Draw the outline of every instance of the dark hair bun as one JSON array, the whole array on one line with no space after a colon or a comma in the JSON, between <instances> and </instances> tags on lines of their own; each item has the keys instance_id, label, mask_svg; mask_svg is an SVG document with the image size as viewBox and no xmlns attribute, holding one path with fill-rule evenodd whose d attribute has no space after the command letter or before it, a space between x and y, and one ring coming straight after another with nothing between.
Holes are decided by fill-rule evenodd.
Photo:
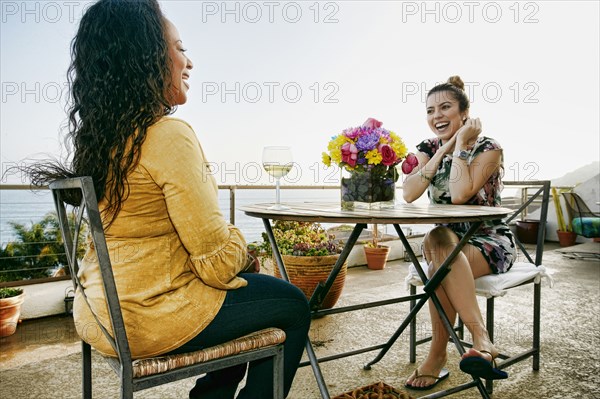
<instances>
[{"instance_id":1,"label":"dark hair bun","mask_svg":"<svg viewBox=\"0 0 600 399\"><path fill-rule=\"evenodd\" d=\"M455 75L448 78L447 83L452 85L456 87L461 90L464 90L464 83L461 78L457 75Z\"/></svg>"}]
</instances>

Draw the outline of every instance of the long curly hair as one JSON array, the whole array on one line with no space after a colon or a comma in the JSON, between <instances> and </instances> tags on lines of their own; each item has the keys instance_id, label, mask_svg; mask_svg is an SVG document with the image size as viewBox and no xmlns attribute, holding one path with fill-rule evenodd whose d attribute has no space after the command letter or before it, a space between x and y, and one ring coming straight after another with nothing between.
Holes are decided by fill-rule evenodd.
<instances>
[{"instance_id":1,"label":"long curly hair","mask_svg":"<svg viewBox=\"0 0 600 399\"><path fill-rule=\"evenodd\" d=\"M172 113L175 109L168 100L168 88L170 84L171 66L166 35L166 21L156 0L100 0L88 9L82 18L76 35L71 43L71 61L67 77L70 89L68 106L68 132L65 141L73 156L70 166L66 167L56 163L41 165L29 172L33 185L42 185L59 178L78 176L92 176L98 200L107 199L107 205L103 212L111 223L119 212L122 203L128 196L127 176L137 165L148 128L164 116Z\"/></svg>"}]
</instances>

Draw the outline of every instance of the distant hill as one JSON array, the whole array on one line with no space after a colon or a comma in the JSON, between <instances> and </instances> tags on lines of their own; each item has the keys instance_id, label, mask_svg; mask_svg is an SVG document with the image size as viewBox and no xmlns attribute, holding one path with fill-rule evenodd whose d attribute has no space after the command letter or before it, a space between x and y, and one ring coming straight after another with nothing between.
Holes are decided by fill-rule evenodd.
<instances>
[{"instance_id":1,"label":"distant hill","mask_svg":"<svg viewBox=\"0 0 600 399\"><path fill-rule=\"evenodd\" d=\"M552 186L575 186L584 182L592 178L600 173L600 162L596 161L568 173L561 177L557 178L551 180Z\"/></svg>"}]
</instances>

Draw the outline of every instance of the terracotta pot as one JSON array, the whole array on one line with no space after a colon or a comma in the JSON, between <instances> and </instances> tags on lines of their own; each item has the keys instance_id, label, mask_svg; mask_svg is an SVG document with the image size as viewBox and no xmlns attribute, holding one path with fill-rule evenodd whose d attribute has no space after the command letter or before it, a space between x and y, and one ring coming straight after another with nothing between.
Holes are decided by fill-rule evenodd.
<instances>
[{"instance_id":1,"label":"terracotta pot","mask_svg":"<svg viewBox=\"0 0 600 399\"><path fill-rule=\"evenodd\" d=\"M367 260L367 268L374 270L381 270L385 267L390 248L386 246L378 245L378 248L367 247L369 246L364 246L365 255Z\"/></svg>"},{"instance_id":2,"label":"terracotta pot","mask_svg":"<svg viewBox=\"0 0 600 399\"><path fill-rule=\"evenodd\" d=\"M539 220L520 220L515 223L517 227L516 231L518 239L522 243L533 244L537 244L537 238L539 227Z\"/></svg>"},{"instance_id":3,"label":"terracotta pot","mask_svg":"<svg viewBox=\"0 0 600 399\"><path fill-rule=\"evenodd\" d=\"M284 255L282 256L290 282L302 290L307 298L310 299L318 283L321 282L325 283L339 256L340 255L320 256L298 256ZM347 268L347 262L345 262L337 276L330 290L319 309L327 309L331 308L335 305L341 294L345 283ZM276 277L281 278L278 267L275 266L274 273Z\"/></svg>"},{"instance_id":4,"label":"terracotta pot","mask_svg":"<svg viewBox=\"0 0 600 399\"><path fill-rule=\"evenodd\" d=\"M576 242L577 234L573 232L557 230L557 233L559 241L560 246L563 247L573 246Z\"/></svg>"},{"instance_id":5,"label":"terracotta pot","mask_svg":"<svg viewBox=\"0 0 600 399\"><path fill-rule=\"evenodd\" d=\"M9 336L15 333L21 312L21 306L24 301L25 294L21 293L20 295L12 297L0 299L0 337L4 337Z\"/></svg>"}]
</instances>

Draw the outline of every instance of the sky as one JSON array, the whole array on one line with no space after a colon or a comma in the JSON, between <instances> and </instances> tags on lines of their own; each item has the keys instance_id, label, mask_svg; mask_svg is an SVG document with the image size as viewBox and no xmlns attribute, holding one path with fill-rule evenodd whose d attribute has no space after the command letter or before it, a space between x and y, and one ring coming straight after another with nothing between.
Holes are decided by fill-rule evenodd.
<instances>
[{"instance_id":1,"label":"sky","mask_svg":"<svg viewBox=\"0 0 600 399\"><path fill-rule=\"evenodd\" d=\"M282 184L335 184L339 178L338 168L326 168L320 161L330 139L346 128L362 124L369 116L377 119L401 137L412 152L424 138L434 137L426 124L425 97L427 91L453 74L463 77L471 102L471 116L482 119L483 134L497 139L504 148L505 180L552 179L600 159L600 122L599 1L427 1L166 1L160 2L166 15L177 27L193 64L187 102L173 115L191 123L213 168L216 180L222 184L261 184L271 182L260 166L262 147L270 145L291 145L296 166ZM66 82L70 42L88 2L68 1L1 1L0 60L1 99L0 122L0 157L3 173L8 167L36 159L62 156L67 91ZM4 176L1 183L21 183L21 176Z\"/></svg>"}]
</instances>

